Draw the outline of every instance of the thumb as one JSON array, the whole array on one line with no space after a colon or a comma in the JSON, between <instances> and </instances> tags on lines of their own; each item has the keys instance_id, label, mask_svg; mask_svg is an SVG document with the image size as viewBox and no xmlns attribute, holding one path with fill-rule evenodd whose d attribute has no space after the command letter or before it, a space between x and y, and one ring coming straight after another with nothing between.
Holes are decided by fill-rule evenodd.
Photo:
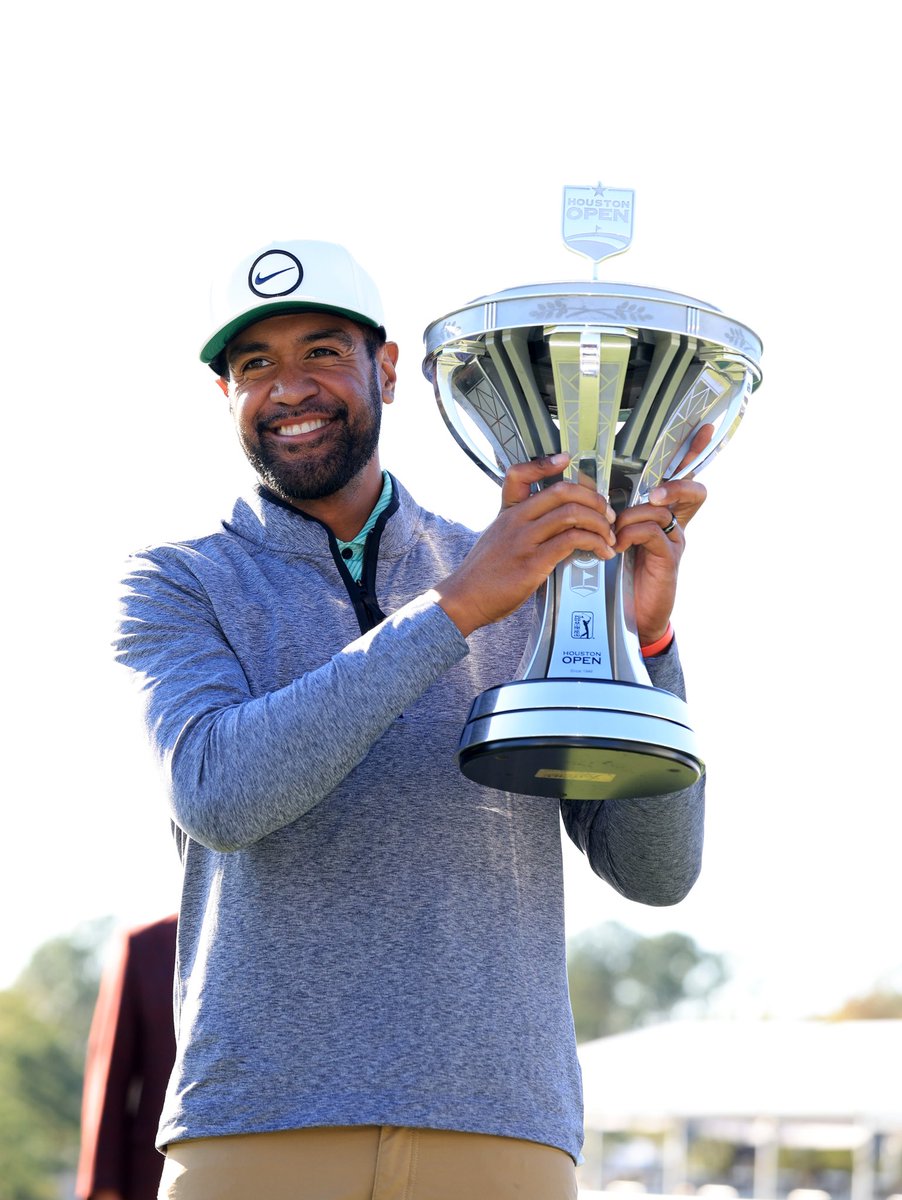
<instances>
[{"instance_id":1,"label":"thumb","mask_svg":"<svg viewBox=\"0 0 902 1200\"><path fill-rule=\"evenodd\" d=\"M540 481L560 474L571 461L570 454L563 452L552 455L540 457L529 461L513 464L506 473L502 488L502 510L525 500L530 496L532 485Z\"/></svg>"}]
</instances>

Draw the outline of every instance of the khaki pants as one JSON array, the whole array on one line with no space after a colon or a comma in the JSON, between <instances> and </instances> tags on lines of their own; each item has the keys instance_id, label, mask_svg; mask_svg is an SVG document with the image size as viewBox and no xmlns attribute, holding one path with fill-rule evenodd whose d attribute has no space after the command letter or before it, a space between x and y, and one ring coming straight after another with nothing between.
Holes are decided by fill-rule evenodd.
<instances>
[{"instance_id":1,"label":"khaki pants","mask_svg":"<svg viewBox=\"0 0 902 1200\"><path fill-rule=\"evenodd\" d=\"M573 1159L559 1149L527 1141L486 1135L392 1127L365 1126L344 1128L313 1128L293 1131L198 1139L169 1145L159 1192L160 1200L577 1200L577 1187Z\"/></svg>"}]
</instances>

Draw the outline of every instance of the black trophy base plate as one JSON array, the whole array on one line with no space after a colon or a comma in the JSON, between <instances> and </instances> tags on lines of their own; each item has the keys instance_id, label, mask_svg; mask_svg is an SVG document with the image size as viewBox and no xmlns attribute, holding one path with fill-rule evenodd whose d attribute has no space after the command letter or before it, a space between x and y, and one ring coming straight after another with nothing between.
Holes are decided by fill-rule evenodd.
<instances>
[{"instance_id":1,"label":"black trophy base plate","mask_svg":"<svg viewBox=\"0 0 902 1200\"><path fill-rule=\"evenodd\" d=\"M462 773L479 784L521 794L579 800L626 799L675 793L697 782L704 770L684 700L658 688L611 680L547 679L523 680L489 689L475 699L459 741L458 758Z\"/></svg>"},{"instance_id":2,"label":"black trophy base plate","mask_svg":"<svg viewBox=\"0 0 902 1200\"><path fill-rule=\"evenodd\" d=\"M519 794L571 800L602 800L664 795L689 787L701 777L705 767L694 755L661 746L594 737L576 741L572 738L540 738L534 737L483 741L459 750L459 764L463 773L476 783Z\"/></svg>"}]
</instances>

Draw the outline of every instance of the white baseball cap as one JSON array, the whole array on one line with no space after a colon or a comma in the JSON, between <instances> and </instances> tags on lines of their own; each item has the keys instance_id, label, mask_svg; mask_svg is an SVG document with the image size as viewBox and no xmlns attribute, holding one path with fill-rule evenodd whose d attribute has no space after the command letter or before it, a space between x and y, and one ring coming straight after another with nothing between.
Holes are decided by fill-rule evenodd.
<instances>
[{"instance_id":1,"label":"white baseball cap","mask_svg":"<svg viewBox=\"0 0 902 1200\"><path fill-rule=\"evenodd\" d=\"M267 317L295 311L330 311L374 327L383 326L382 302L375 284L343 246L328 242L295 240L271 243L245 258L222 283L211 290L211 322L214 330L200 352L201 362L212 363L241 329Z\"/></svg>"}]
</instances>

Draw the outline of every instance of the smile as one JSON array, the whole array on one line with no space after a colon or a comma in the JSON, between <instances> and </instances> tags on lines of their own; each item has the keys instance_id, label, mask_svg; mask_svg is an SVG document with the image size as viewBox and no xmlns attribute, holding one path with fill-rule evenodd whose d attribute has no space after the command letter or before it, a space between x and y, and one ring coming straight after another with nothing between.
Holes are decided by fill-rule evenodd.
<instances>
[{"instance_id":1,"label":"smile","mask_svg":"<svg viewBox=\"0 0 902 1200\"><path fill-rule=\"evenodd\" d=\"M293 424L285 424L271 430L275 435L288 437L301 435L317 431L330 423L329 419L323 418L317 418Z\"/></svg>"}]
</instances>

